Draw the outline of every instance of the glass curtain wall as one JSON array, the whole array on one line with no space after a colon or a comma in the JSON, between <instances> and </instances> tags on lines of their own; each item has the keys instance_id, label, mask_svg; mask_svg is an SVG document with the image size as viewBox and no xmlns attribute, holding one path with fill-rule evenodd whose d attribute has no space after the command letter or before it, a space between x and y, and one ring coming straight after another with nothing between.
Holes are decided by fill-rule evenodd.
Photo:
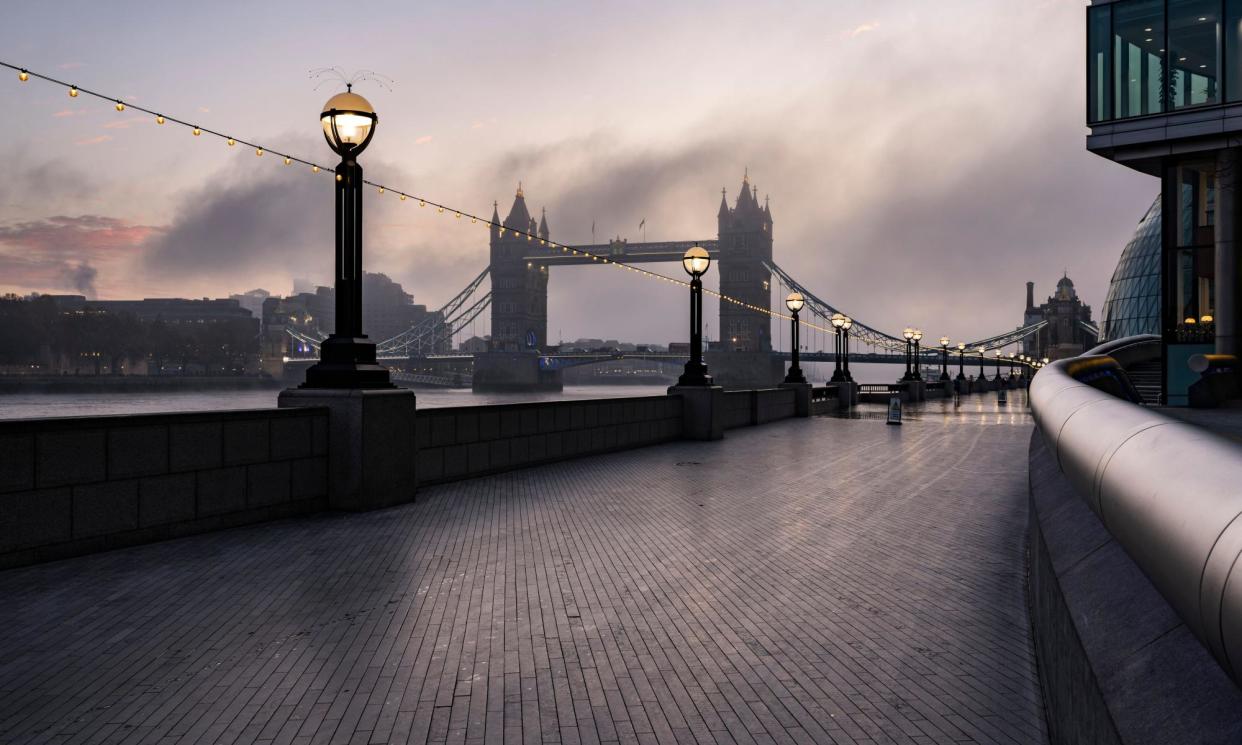
<instances>
[{"instance_id":1,"label":"glass curtain wall","mask_svg":"<svg viewBox=\"0 0 1242 745\"><path fill-rule=\"evenodd\" d=\"M1242 0L1123 0L1113 3L1087 7L1087 119L1091 123L1142 116L1230 102L1242 102Z\"/></svg>"},{"instance_id":2,"label":"glass curtain wall","mask_svg":"<svg viewBox=\"0 0 1242 745\"><path fill-rule=\"evenodd\" d=\"M1189 372L1188 361L1191 355L1215 351L1215 279L1214 274L1216 202L1216 169L1213 161L1187 161L1169 166L1164 181L1165 221L1164 303L1165 381L1166 401L1171 405L1185 405L1187 387L1198 377Z\"/></svg>"}]
</instances>

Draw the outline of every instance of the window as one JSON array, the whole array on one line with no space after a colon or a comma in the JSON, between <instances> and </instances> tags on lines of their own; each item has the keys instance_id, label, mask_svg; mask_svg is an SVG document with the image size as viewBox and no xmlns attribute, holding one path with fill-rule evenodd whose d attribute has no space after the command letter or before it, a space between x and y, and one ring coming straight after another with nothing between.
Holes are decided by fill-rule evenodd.
<instances>
[{"instance_id":1,"label":"window","mask_svg":"<svg viewBox=\"0 0 1242 745\"><path fill-rule=\"evenodd\" d=\"M1211 343L1214 338L1215 293L1214 276L1215 169L1211 162L1185 163L1176 168L1175 195L1176 218L1170 270L1171 291L1168 311L1171 315L1167 328L1172 329L1173 341L1181 343Z\"/></svg>"},{"instance_id":2,"label":"window","mask_svg":"<svg viewBox=\"0 0 1242 745\"><path fill-rule=\"evenodd\" d=\"M1225 17L1222 30L1225 58L1224 73L1227 89L1227 101L1242 101L1242 0L1225 0Z\"/></svg>"},{"instance_id":3,"label":"window","mask_svg":"<svg viewBox=\"0 0 1242 745\"><path fill-rule=\"evenodd\" d=\"M1168 85L1171 108L1175 109L1219 103L1218 80L1220 76L1219 41L1219 0L1169 0L1168 10L1169 28L1168 41L1170 77Z\"/></svg>"},{"instance_id":4,"label":"window","mask_svg":"<svg viewBox=\"0 0 1242 745\"><path fill-rule=\"evenodd\" d=\"M1164 112L1166 97L1163 90L1163 79L1165 52L1164 43L1164 3L1160 0L1131 0L1115 5L1113 15L1113 80L1114 116L1121 118Z\"/></svg>"},{"instance_id":5,"label":"window","mask_svg":"<svg viewBox=\"0 0 1242 745\"><path fill-rule=\"evenodd\" d=\"M1088 7L1088 121L1092 123L1112 119L1111 100L1108 93L1111 74L1110 33L1112 4ZM1241 6L1242 0L1234 0Z\"/></svg>"}]
</instances>

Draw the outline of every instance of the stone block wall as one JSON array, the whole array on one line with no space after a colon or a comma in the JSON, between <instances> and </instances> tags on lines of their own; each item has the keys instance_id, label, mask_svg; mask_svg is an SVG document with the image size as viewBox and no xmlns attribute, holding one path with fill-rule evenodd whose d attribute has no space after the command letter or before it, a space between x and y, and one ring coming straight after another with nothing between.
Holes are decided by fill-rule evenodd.
<instances>
[{"instance_id":1,"label":"stone block wall","mask_svg":"<svg viewBox=\"0 0 1242 745\"><path fill-rule=\"evenodd\" d=\"M724 427L726 430L739 427L757 425L795 416L796 407L795 394L791 389L759 389L757 390L746 390L726 391L724 395L725 407Z\"/></svg>"},{"instance_id":2,"label":"stone block wall","mask_svg":"<svg viewBox=\"0 0 1242 745\"><path fill-rule=\"evenodd\" d=\"M677 395L604 400L564 401L419 410L415 421L418 448L416 473L419 485L450 481L581 456L624 449L680 439L682 424L682 401Z\"/></svg>"},{"instance_id":3,"label":"stone block wall","mask_svg":"<svg viewBox=\"0 0 1242 745\"><path fill-rule=\"evenodd\" d=\"M324 509L327 495L327 411L322 409L273 409L247 411L0 421L0 569Z\"/></svg>"}]
</instances>

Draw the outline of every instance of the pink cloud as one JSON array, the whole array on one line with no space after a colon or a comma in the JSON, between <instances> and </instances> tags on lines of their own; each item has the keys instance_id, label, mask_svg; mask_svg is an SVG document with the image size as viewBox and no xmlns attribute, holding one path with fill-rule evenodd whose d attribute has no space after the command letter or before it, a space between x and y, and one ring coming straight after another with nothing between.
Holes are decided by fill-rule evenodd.
<instances>
[{"instance_id":1,"label":"pink cloud","mask_svg":"<svg viewBox=\"0 0 1242 745\"><path fill-rule=\"evenodd\" d=\"M859 25L848 31L842 32L842 37L849 38L854 38L861 35L878 29L881 24L877 21L870 21Z\"/></svg>"},{"instance_id":2,"label":"pink cloud","mask_svg":"<svg viewBox=\"0 0 1242 745\"><path fill-rule=\"evenodd\" d=\"M82 146L87 146L99 144L109 141L113 139L110 135L100 135L95 137L83 139L75 141L75 145Z\"/></svg>"},{"instance_id":3,"label":"pink cloud","mask_svg":"<svg viewBox=\"0 0 1242 745\"><path fill-rule=\"evenodd\" d=\"M48 219L0 225L0 244L48 255L55 255L61 258L80 258L85 254L127 252L141 247L152 235L162 232L163 228L135 224L115 218L92 215L56 216Z\"/></svg>"},{"instance_id":4,"label":"pink cloud","mask_svg":"<svg viewBox=\"0 0 1242 745\"><path fill-rule=\"evenodd\" d=\"M151 120L145 117L131 117L126 119L116 120L103 125L105 129L129 129L132 125L142 123L149 123Z\"/></svg>"},{"instance_id":5,"label":"pink cloud","mask_svg":"<svg viewBox=\"0 0 1242 745\"><path fill-rule=\"evenodd\" d=\"M433 140L433 136L429 135L425 135L417 138L413 141L416 145L420 145L429 143Z\"/></svg>"},{"instance_id":6,"label":"pink cloud","mask_svg":"<svg viewBox=\"0 0 1242 745\"><path fill-rule=\"evenodd\" d=\"M70 117L83 115L87 112L83 110L63 110L53 113L52 117L61 118Z\"/></svg>"}]
</instances>

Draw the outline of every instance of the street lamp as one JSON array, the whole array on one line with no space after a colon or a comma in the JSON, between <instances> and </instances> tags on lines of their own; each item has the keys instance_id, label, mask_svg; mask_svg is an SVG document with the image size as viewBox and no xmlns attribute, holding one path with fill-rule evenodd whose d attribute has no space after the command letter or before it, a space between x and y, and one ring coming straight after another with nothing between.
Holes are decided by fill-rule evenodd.
<instances>
[{"instance_id":1,"label":"street lamp","mask_svg":"<svg viewBox=\"0 0 1242 745\"><path fill-rule=\"evenodd\" d=\"M942 372L940 378L941 381L947 381L951 379L947 371L947 364L948 348L951 340L946 336L941 336L939 341L942 351Z\"/></svg>"},{"instance_id":2,"label":"street lamp","mask_svg":"<svg viewBox=\"0 0 1242 745\"><path fill-rule=\"evenodd\" d=\"M965 381L964 368L964 352L967 345L963 342L958 342L957 347L959 358L959 373L956 380Z\"/></svg>"},{"instance_id":3,"label":"street lamp","mask_svg":"<svg viewBox=\"0 0 1242 745\"><path fill-rule=\"evenodd\" d=\"M1008 365L1009 377L1012 378L1014 377L1014 360L1016 355L1013 351L1008 354Z\"/></svg>"},{"instance_id":4,"label":"street lamp","mask_svg":"<svg viewBox=\"0 0 1242 745\"><path fill-rule=\"evenodd\" d=\"M805 304L804 296L796 291L789 294L786 299L786 305L792 315L791 321L792 327L792 362L784 383L803 384L807 383L799 364L799 325L798 314Z\"/></svg>"},{"instance_id":5,"label":"street lamp","mask_svg":"<svg viewBox=\"0 0 1242 745\"><path fill-rule=\"evenodd\" d=\"M1003 378L1001 374L1001 362L1004 357L1004 352L999 349L995 351L996 367L996 373L995 380L999 383L1003 381Z\"/></svg>"},{"instance_id":6,"label":"street lamp","mask_svg":"<svg viewBox=\"0 0 1242 745\"><path fill-rule=\"evenodd\" d=\"M321 114L321 125L328 144L342 159L336 170L335 332L321 346L320 361L308 369L305 388L392 388L387 369L377 364L375 344L364 335L362 328L362 211L363 171L356 159L374 137L378 118L370 102L348 89L327 100Z\"/></svg>"},{"instance_id":7,"label":"street lamp","mask_svg":"<svg viewBox=\"0 0 1242 745\"><path fill-rule=\"evenodd\" d=\"M923 337L923 332L918 329L914 329L913 337L914 347L914 361L913 380L922 380L920 369L920 342Z\"/></svg>"},{"instance_id":8,"label":"street lamp","mask_svg":"<svg viewBox=\"0 0 1242 745\"><path fill-rule=\"evenodd\" d=\"M852 327L853 323L852 319L846 315L841 328L842 332L843 372L845 381L850 382L854 381L849 369L849 332Z\"/></svg>"},{"instance_id":9,"label":"street lamp","mask_svg":"<svg viewBox=\"0 0 1242 745\"><path fill-rule=\"evenodd\" d=\"M903 331L903 336L906 342L905 350L906 362L906 370L902 380L906 381L914 379L911 372L911 357L912 341L914 333L914 328L907 327Z\"/></svg>"},{"instance_id":10,"label":"street lamp","mask_svg":"<svg viewBox=\"0 0 1242 745\"><path fill-rule=\"evenodd\" d=\"M981 381L986 381L986 377L984 367L986 356L986 348L982 346L977 347L977 352L979 359L979 367L980 369L978 379Z\"/></svg>"},{"instance_id":11,"label":"street lamp","mask_svg":"<svg viewBox=\"0 0 1242 745\"><path fill-rule=\"evenodd\" d=\"M701 276L710 268L711 258L707 251L699 246L694 246L685 252L682 261L684 270L692 277L690 299L690 360L686 363L684 371L678 381L678 386L709 386L713 383L711 376L707 375L707 368L702 359L702 287Z\"/></svg>"},{"instance_id":12,"label":"street lamp","mask_svg":"<svg viewBox=\"0 0 1242 745\"><path fill-rule=\"evenodd\" d=\"M844 326L846 318L843 313L837 312L830 317L830 322L834 329L835 336L834 359L835 364L831 382L843 382L846 380L843 369L842 362L842 330Z\"/></svg>"}]
</instances>

